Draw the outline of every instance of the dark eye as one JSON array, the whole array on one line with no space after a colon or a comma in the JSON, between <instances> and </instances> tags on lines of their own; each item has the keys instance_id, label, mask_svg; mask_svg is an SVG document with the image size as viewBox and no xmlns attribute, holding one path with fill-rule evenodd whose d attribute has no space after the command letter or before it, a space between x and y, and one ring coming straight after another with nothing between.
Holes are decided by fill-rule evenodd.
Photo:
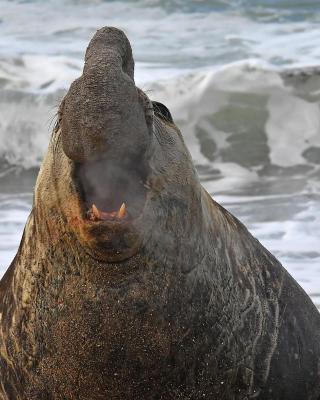
<instances>
[{"instance_id":1,"label":"dark eye","mask_svg":"<svg viewBox=\"0 0 320 400\"><path fill-rule=\"evenodd\" d=\"M161 103L160 102L152 101L153 106L154 110L154 113L161 118L169 122L173 123L173 119L171 114L167 107Z\"/></svg>"}]
</instances>

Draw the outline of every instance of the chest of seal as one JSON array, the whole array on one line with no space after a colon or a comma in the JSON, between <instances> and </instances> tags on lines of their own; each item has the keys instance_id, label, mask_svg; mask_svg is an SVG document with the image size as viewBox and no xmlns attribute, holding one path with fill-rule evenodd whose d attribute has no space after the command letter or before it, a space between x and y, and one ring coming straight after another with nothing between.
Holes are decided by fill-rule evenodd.
<instances>
[{"instance_id":1,"label":"chest of seal","mask_svg":"<svg viewBox=\"0 0 320 400\"><path fill-rule=\"evenodd\" d=\"M194 400L203 399L318 400L320 395L320 316L305 293L274 257L254 238L238 220L212 200L200 184L190 155L169 111L164 105L150 100L134 83L134 65L130 45L124 33L114 28L101 28L87 47L83 75L73 83L60 106L57 124L37 180L33 207L17 255L0 283L0 400L59 399L162 400L173 399Z\"/></svg>"}]
</instances>

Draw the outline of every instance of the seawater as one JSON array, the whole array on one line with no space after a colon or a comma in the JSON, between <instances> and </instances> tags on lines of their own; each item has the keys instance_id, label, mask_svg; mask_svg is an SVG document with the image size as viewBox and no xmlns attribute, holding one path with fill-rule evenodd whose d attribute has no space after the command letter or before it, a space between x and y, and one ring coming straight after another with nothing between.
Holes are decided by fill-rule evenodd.
<instances>
[{"instance_id":1,"label":"seawater","mask_svg":"<svg viewBox=\"0 0 320 400\"><path fill-rule=\"evenodd\" d=\"M49 140L58 104L71 82L81 74L85 47L97 28L106 25L117 26L126 32L132 42L136 65L136 82L152 99L160 101L168 106L188 145L203 184L213 197L246 224L249 229L283 264L311 296L316 305L320 305L320 112L320 73L316 67L320 64L319 38L320 6L319 1L246 0L226 1L149 0L133 1L65 0L34 1L0 0L0 274L4 273L16 253L25 222L32 206L32 192L37 172Z\"/></svg>"}]
</instances>

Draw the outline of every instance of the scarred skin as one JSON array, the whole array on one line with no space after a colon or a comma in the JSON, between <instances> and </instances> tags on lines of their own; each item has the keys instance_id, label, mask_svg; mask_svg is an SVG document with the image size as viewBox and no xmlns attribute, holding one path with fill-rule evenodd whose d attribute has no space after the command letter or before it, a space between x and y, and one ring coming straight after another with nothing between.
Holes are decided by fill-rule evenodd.
<instances>
[{"instance_id":1,"label":"scarred skin","mask_svg":"<svg viewBox=\"0 0 320 400\"><path fill-rule=\"evenodd\" d=\"M171 120L159 112L143 92L136 88L133 79L133 62L130 45L124 34L115 28L103 28L98 31L88 47L83 75L71 87L60 107L58 121L36 183L33 208L26 225L18 253L0 283L0 400L62 399L76 400L136 400L203 399L320 400L320 316L310 299L280 264L247 230L235 217L211 199L200 183L191 158L178 129ZM118 223L90 221L87 216L76 178L78 167L101 159L122 163L128 171L143 166L146 196L139 216Z\"/></svg>"}]
</instances>

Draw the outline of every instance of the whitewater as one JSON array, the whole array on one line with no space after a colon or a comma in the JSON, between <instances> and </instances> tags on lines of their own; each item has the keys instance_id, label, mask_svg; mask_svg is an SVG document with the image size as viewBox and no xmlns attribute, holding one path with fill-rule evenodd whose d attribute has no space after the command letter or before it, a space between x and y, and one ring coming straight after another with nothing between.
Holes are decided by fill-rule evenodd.
<instances>
[{"instance_id":1,"label":"whitewater","mask_svg":"<svg viewBox=\"0 0 320 400\"><path fill-rule=\"evenodd\" d=\"M58 105L71 82L80 75L86 46L96 29L105 25L117 26L125 31L131 41L136 62L136 82L151 98L167 105L183 134L203 184L214 198L246 224L249 229L283 264L311 296L316 305L320 306L320 112L320 53L318 42L320 31L320 6L318 1L280 1L265 0L249 1L167 1L163 0L119 1L80 0L18 1L0 0L0 274L4 273L16 253L26 219L32 207L32 192L37 172L49 141Z\"/></svg>"}]
</instances>

